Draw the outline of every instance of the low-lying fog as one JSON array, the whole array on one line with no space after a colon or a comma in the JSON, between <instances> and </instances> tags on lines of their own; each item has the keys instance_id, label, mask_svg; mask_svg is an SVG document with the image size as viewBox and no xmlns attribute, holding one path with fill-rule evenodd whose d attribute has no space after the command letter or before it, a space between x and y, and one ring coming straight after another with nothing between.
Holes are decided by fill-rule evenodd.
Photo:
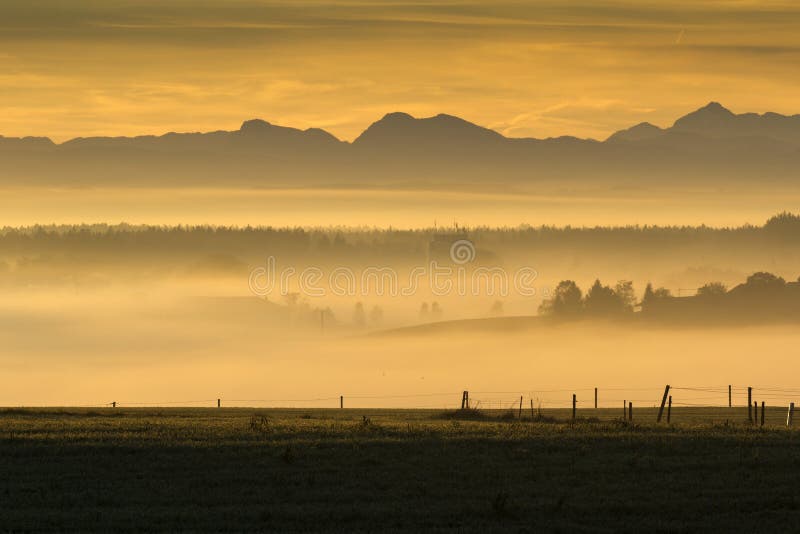
<instances>
[{"instance_id":1,"label":"low-lying fog","mask_svg":"<svg viewBox=\"0 0 800 534\"><path fill-rule=\"evenodd\" d=\"M722 226L762 222L775 213L797 207L800 196L796 191L763 190L723 191L718 189L692 190L679 189L654 191L635 188L621 188L613 191L536 189L524 190L502 186L492 190L476 189L468 184L458 191L449 188L414 190L410 189L210 189L196 188L174 189L118 188L5 188L0 191L0 208L4 225L18 226L38 224L74 224L100 222L119 222L174 225L181 224L304 226L322 226L335 225L406 228L430 227L435 223L504 226L551 224L580 226L641 224Z\"/></svg>"},{"instance_id":2,"label":"low-lying fog","mask_svg":"<svg viewBox=\"0 0 800 534\"><path fill-rule=\"evenodd\" d=\"M224 405L336 407L342 394L347 407L454 407L460 403L461 390L470 390L472 398L486 406L511 406L522 395L545 407L568 406L573 390L586 407L592 402L592 388L600 387L600 406L618 406L624 398L646 407L658 402L664 385L718 387L719 394L675 391L675 402L727 404L726 385L783 388L796 386L800 332L796 327L650 328L629 324L608 325L587 323L557 326L538 325L514 330L470 324L443 332L403 330L387 335L341 325L324 329L313 319L286 316L284 308L255 299L200 299L159 292L122 294L55 290L8 294L0 306L0 405L84 405L145 403L213 406L220 397ZM767 402L782 405L797 399L772 395ZM738 389L734 404L745 403Z\"/></svg>"}]
</instances>

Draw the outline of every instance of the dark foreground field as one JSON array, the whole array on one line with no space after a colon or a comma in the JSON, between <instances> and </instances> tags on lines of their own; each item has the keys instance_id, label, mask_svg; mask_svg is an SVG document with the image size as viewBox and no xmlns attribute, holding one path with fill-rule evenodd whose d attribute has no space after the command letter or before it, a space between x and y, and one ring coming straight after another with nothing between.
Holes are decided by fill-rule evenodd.
<instances>
[{"instance_id":1,"label":"dark foreground field","mask_svg":"<svg viewBox=\"0 0 800 534\"><path fill-rule=\"evenodd\" d=\"M193 409L8 410L0 411L0 531L344 531L663 531L800 531L800 433L775 426L760 431L739 423L693 426L593 422L565 423L500 420L457 420L432 411Z\"/></svg>"}]
</instances>

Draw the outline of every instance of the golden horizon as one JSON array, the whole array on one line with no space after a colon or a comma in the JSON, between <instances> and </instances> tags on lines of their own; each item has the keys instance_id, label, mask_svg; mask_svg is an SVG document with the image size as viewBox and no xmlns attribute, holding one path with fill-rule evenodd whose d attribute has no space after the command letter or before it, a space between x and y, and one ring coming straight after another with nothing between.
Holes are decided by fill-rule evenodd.
<instances>
[{"instance_id":1,"label":"golden horizon","mask_svg":"<svg viewBox=\"0 0 800 534\"><path fill-rule=\"evenodd\" d=\"M783 2L642 2L633 7L610 2L494 2L486 5L467 2L269 2L246 0L223 4L203 2L191 6L179 2L98 4L84 0L63 4L50 1L35 12L22 0L10 0L0 8L6 28L0 31L3 102L0 106L0 134L7 136L46 136L58 141L96 135L110 136L235 129L248 117L261 117L273 123L303 129L317 126L348 142L386 112L400 110L421 118L447 112L513 137L556 137L564 135L600 139L644 120L662 126L713 99L736 111L792 113L800 108L795 89L800 76L793 67L800 52L800 38L792 25L800 19L800 6Z\"/></svg>"}]
</instances>

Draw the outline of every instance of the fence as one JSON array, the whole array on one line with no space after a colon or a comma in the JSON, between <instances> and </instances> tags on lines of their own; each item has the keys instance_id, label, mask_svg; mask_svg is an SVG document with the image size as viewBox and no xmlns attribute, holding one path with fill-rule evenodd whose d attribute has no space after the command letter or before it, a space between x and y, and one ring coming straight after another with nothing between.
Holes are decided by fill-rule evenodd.
<instances>
[{"instance_id":1,"label":"fence","mask_svg":"<svg viewBox=\"0 0 800 534\"><path fill-rule=\"evenodd\" d=\"M520 419L539 419L546 417L564 420L625 420L644 423L659 422L697 424L743 423L761 426L791 426L795 402L800 396L800 388L737 386L675 386L668 385L647 388L599 387L569 389L533 389L526 391L472 391L387 395L364 395L350 394L302 399L239 399L215 398L194 400L151 402L115 401L71 406L86 408L105 407L118 408L129 407L176 408L191 407L290 408L313 409L328 408L430 410L470 410L516 417Z\"/></svg>"}]
</instances>

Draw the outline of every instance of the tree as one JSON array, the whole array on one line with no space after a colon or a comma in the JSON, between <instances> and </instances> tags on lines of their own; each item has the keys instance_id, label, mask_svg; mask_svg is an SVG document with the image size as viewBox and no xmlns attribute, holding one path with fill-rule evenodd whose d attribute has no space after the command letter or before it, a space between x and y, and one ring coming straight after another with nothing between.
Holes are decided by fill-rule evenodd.
<instances>
[{"instance_id":1,"label":"tree","mask_svg":"<svg viewBox=\"0 0 800 534\"><path fill-rule=\"evenodd\" d=\"M768 231L780 234L786 234L796 236L798 231L800 231L800 216L787 212L782 212L768 219L764 227Z\"/></svg>"},{"instance_id":2,"label":"tree","mask_svg":"<svg viewBox=\"0 0 800 534\"><path fill-rule=\"evenodd\" d=\"M300 298L300 293L294 292L290 292L283 296L284 300L289 308L293 308L297 306L299 302Z\"/></svg>"},{"instance_id":3,"label":"tree","mask_svg":"<svg viewBox=\"0 0 800 534\"><path fill-rule=\"evenodd\" d=\"M718 297L723 296L727 293L727 288L724 283L718 282L711 282L700 287L697 291L697 296L705 298L714 298Z\"/></svg>"},{"instance_id":4,"label":"tree","mask_svg":"<svg viewBox=\"0 0 800 534\"><path fill-rule=\"evenodd\" d=\"M429 318L429 307L427 302L423 302L420 307L419 316L420 320L427 321Z\"/></svg>"},{"instance_id":5,"label":"tree","mask_svg":"<svg viewBox=\"0 0 800 534\"><path fill-rule=\"evenodd\" d=\"M616 285L614 292L619 301L622 311L632 312L636 303L635 293L632 281L619 281Z\"/></svg>"},{"instance_id":6,"label":"tree","mask_svg":"<svg viewBox=\"0 0 800 534\"><path fill-rule=\"evenodd\" d=\"M544 301L539 309L539 313L559 316L574 316L580 314L583 308L582 292L575 282L571 280L565 280L560 282L554 290L552 298Z\"/></svg>"},{"instance_id":7,"label":"tree","mask_svg":"<svg viewBox=\"0 0 800 534\"><path fill-rule=\"evenodd\" d=\"M357 302L355 305L353 315L353 322L355 326L360 327L364 327L366 323L366 316L363 304L362 302Z\"/></svg>"},{"instance_id":8,"label":"tree","mask_svg":"<svg viewBox=\"0 0 800 534\"><path fill-rule=\"evenodd\" d=\"M336 319L333 310L329 307L322 309L315 309L313 315L315 321L319 317L321 324L322 328L332 325L336 324Z\"/></svg>"},{"instance_id":9,"label":"tree","mask_svg":"<svg viewBox=\"0 0 800 534\"><path fill-rule=\"evenodd\" d=\"M500 317L504 315L504 305L503 301L497 300L493 304L490 310L490 316Z\"/></svg>"},{"instance_id":10,"label":"tree","mask_svg":"<svg viewBox=\"0 0 800 534\"><path fill-rule=\"evenodd\" d=\"M383 322L383 316L384 316L382 308L376 305L371 309L369 318L370 320L370 324L374 326L380 326Z\"/></svg>"},{"instance_id":11,"label":"tree","mask_svg":"<svg viewBox=\"0 0 800 534\"><path fill-rule=\"evenodd\" d=\"M660 288L654 289L651 283L648 283L645 290L641 303L642 311L645 312L658 302L672 297L671 292L667 289L662 287Z\"/></svg>"},{"instance_id":12,"label":"tree","mask_svg":"<svg viewBox=\"0 0 800 534\"><path fill-rule=\"evenodd\" d=\"M745 283L745 285L749 288L769 291L772 290L782 290L786 283L784 279L768 272L756 272L748 277Z\"/></svg>"},{"instance_id":13,"label":"tree","mask_svg":"<svg viewBox=\"0 0 800 534\"><path fill-rule=\"evenodd\" d=\"M589 290L584 301L585 308L588 314L601 316L616 315L628 311L627 307L627 300L623 301L611 287L602 285L598 278ZM622 289L628 292L628 288L625 284ZM627 293L623 298L628 299ZM632 291L632 284L630 288Z\"/></svg>"}]
</instances>

